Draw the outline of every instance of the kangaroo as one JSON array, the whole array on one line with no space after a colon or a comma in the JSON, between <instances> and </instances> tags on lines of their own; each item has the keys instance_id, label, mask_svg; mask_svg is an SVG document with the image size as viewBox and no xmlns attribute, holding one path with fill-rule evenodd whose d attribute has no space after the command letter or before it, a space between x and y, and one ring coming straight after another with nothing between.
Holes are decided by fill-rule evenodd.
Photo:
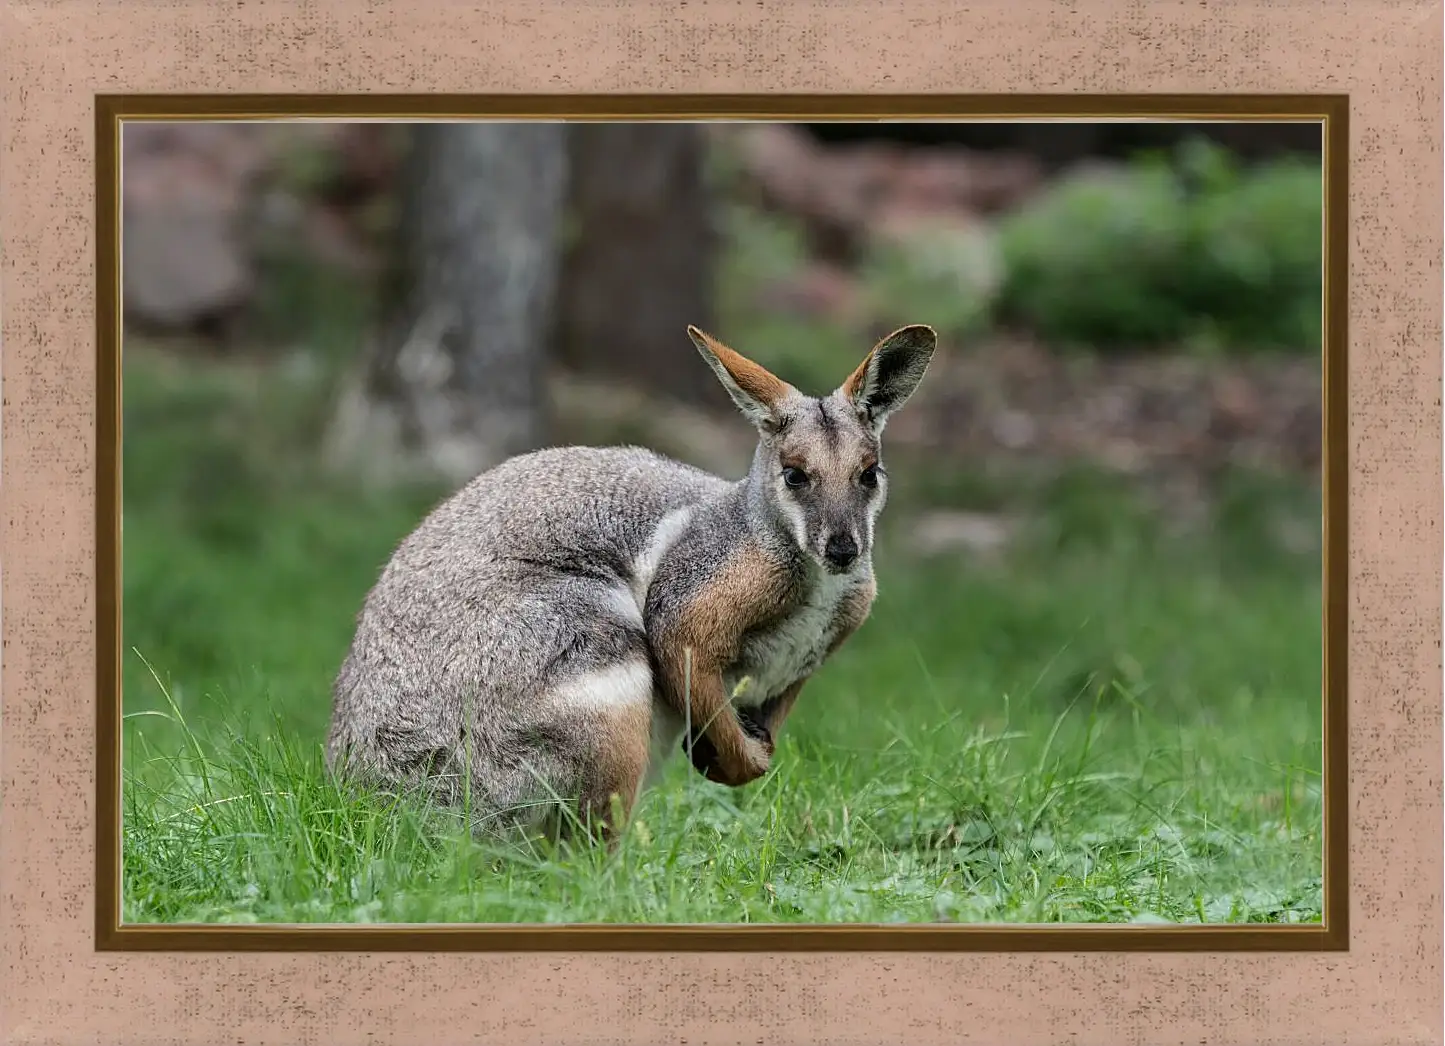
<instances>
[{"instance_id":1,"label":"kangaroo","mask_svg":"<svg viewBox=\"0 0 1445 1046\"><path fill-rule=\"evenodd\" d=\"M768 773L775 739L808 679L866 619L877 590L871 562L875 521L888 496L879 443L886 421L916 389L934 352L935 332L917 324L883 337L840 387L822 399L809 396L693 326L687 334L759 437L750 471L735 483L638 447L561 447L521 454L479 475L441 504L398 546L360 610L354 637L334 684L327 764L388 785L420 784L445 805L468 801L474 824L532 828L548 824L565 836L580 825L611 842L663 762L681 748L709 781L738 788Z\"/></svg>"}]
</instances>

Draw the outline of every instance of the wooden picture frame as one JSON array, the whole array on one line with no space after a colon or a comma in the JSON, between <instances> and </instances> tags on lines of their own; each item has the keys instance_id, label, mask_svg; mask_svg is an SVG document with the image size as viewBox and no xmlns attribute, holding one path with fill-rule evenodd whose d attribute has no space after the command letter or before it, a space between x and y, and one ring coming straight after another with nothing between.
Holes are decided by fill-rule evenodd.
<instances>
[{"instance_id":1,"label":"wooden picture frame","mask_svg":"<svg viewBox=\"0 0 1445 1046\"><path fill-rule=\"evenodd\" d=\"M281 1041L388 1042L1265 1042L1436 1043L1441 1040L1441 289L1441 9L1430 2L1338 6L1057 4L1042 0L970 8L933 0L886 12L864 5L593 5L555 0L524 11L502 0L402 7L322 0L311 5L118 5L77 18L71 5L12 5L0 13L0 45L7 60L0 180L0 320L3 324L3 574L0 579L0 1039L13 1043ZM1139 938L1168 945L1148 951L1068 930L1047 938L981 928L968 945L925 940L890 950L876 939L746 940L683 928L663 955L656 941L557 936L547 951L509 927L482 952L464 929L419 946L398 927L366 940L321 934L290 950L272 927L223 938L163 926L127 937L100 881L116 872L106 732L113 729L114 585L104 579L114 500L114 355L108 356L103 248L116 219L104 134L118 116L202 96L239 114L265 93L399 105L397 98L485 93L516 108L623 110L639 96L666 95L674 115L742 100L771 113L803 97L857 113L896 109L874 91L942 109L945 97L1048 98L1061 110L1129 97L1134 105L1221 107L1225 96L1300 100L1339 116L1346 179L1330 189L1349 210L1347 235L1330 242L1332 302L1341 357L1326 396L1342 449L1328 502L1346 504L1326 554L1349 582L1329 587L1339 634L1328 669L1342 702L1331 706L1329 747L1331 859L1325 927L1254 938Z\"/></svg>"}]
</instances>

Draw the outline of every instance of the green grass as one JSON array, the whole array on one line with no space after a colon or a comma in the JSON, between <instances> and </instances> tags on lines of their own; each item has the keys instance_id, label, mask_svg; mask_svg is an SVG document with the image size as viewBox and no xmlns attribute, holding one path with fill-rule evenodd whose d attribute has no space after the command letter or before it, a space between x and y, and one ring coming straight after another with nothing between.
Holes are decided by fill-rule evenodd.
<instances>
[{"instance_id":1,"label":"green grass","mask_svg":"<svg viewBox=\"0 0 1445 1046\"><path fill-rule=\"evenodd\" d=\"M304 437L317 385L165 364L126 347L123 917L128 921L602 921L613 922L932 921L1319 921L1321 900L1319 551L1289 551L1274 537L1277 519L1318 520L1318 493L1259 477L1237 476L1206 531L1172 536L1124 485L1083 471L1028 482L893 456L894 499L881 523L880 594L871 620L806 689L767 778L738 791L707 784L680 759L644 799L617 855L476 842L458 835L453 818L400 797L338 791L320 762L331 685L362 598L391 550L439 493L368 494L319 478L288 445ZM909 518L923 504L1023 514L1030 523L1004 559L922 558L909 539Z\"/></svg>"}]
</instances>

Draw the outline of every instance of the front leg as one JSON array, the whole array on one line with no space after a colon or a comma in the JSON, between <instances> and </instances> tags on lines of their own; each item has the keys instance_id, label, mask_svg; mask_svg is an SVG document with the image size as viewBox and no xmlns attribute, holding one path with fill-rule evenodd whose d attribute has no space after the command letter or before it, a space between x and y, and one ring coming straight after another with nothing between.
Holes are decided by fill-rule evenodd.
<instances>
[{"instance_id":1,"label":"front leg","mask_svg":"<svg viewBox=\"0 0 1445 1046\"><path fill-rule=\"evenodd\" d=\"M698 572L695 558L668 558L659 566L648 592L644 617L657 665L659 690L669 705L688 723L693 760L709 779L734 787L765 775L771 762L772 742L754 728L745 729L731 703L723 678L725 668L738 660L743 638L750 630L767 625L787 608L796 579L752 540L748 540L730 549L710 571Z\"/></svg>"},{"instance_id":2,"label":"front leg","mask_svg":"<svg viewBox=\"0 0 1445 1046\"><path fill-rule=\"evenodd\" d=\"M755 709L741 708L736 711L743 730L766 746L770 756L773 751L776 739L809 676L796 681ZM833 624L834 636L827 649L825 659L830 658L866 620L876 593L876 583L870 577L869 582L842 603ZM685 738L684 742L694 766L705 775L715 755L706 737L695 739Z\"/></svg>"},{"instance_id":3,"label":"front leg","mask_svg":"<svg viewBox=\"0 0 1445 1046\"><path fill-rule=\"evenodd\" d=\"M735 787L743 785L764 775L770 767L773 745L771 735L745 709L734 709L728 700L720 672L709 672L692 678L688 693L672 703L681 706L690 728L685 735L683 743L693 765L711 781Z\"/></svg>"},{"instance_id":4,"label":"front leg","mask_svg":"<svg viewBox=\"0 0 1445 1046\"><path fill-rule=\"evenodd\" d=\"M755 708L739 707L733 709L742 731L765 748L770 758L774 751L775 739L805 681L799 680L782 693ZM683 739L683 746L695 768L711 779L712 769L717 762L717 751L706 735L696 730Z\"/></svg>"}]
</instances>

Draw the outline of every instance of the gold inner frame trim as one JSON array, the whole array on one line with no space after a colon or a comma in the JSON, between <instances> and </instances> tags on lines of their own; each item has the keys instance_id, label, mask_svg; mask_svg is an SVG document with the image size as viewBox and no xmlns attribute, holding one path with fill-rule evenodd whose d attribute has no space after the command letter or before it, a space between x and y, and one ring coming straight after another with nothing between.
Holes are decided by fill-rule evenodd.
<instances>
[{"instance_id":1,"label":"gold inner frame trim","mask_svg":"<svg viewBox=\"0 0 1445 1046\"><path fill-rule=\"evenodd\" d=\"M368 95L97 95L95 108L96 230L96 443L97 623L95 944L98 951L304 952L308 951L829 952L1344 951L1349 949L1347 619L1348 596L1347 323L1349 100L1345 95L1179 95L715 94ZM237 925L121 923L120 452L121 431L120 134L124 121L449 121L458 119L589 121L822 121L1315 122L1322 124L1324 220L1323 311L1323 778L1324 918L1320 925L1210 925L1194 926L967 924L688 925L540 924Z\"/></svg>"}]
</instances>

